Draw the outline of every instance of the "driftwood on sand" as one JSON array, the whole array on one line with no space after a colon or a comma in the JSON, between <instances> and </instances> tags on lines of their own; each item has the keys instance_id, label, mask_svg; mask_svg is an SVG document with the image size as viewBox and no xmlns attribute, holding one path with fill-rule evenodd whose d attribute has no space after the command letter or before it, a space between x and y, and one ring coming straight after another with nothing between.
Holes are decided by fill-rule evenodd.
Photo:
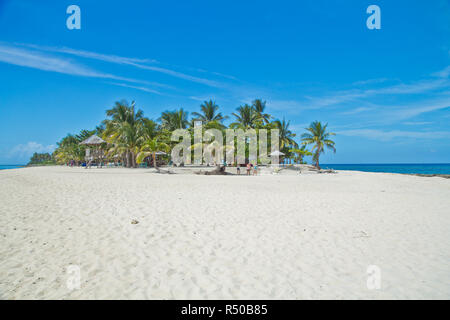
<instances>
[{"instance_id":1,"label":"driftwood on sand","mask_svg":"<svg viewBox=\"0 0 450 320\"><path fill-rule=\"evenodd\" d=\"M210 171L206 171L200 170L201 171L196 171L195 174L202 175L227 175L231 174L225 171L226 167L222 165L217 165L214 170Z\"/></svg>"},{"instance_id":2,"label":"driftwood on sand","mask_svg":"<svg viewBox=\"0 0 450 320\"><path fill-rule=\"evenodd\" d=\"M167 169L162 169L158 167L154 167L152 171L150 172L154 173L167 174L172 174L175 173Z\"/></svg>"}]
</instances>

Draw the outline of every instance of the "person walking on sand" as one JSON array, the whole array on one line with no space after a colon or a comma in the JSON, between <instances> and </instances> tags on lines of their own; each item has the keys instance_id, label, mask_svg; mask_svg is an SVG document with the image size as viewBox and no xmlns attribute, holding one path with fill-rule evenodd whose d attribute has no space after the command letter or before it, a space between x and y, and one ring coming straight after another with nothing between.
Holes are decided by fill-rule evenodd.
<instances>
[{"instance_id":1,"label":"person walking on sand","mask_svg":"<svg viewBox=\"0 0 450 320\"><path fill-rule=\"evenodd\" d=\"M258 173L258 166L256 163L254 166L253 175L255 175L255 177Z\"/></svg>"},{"instance_id":2,"label":"person walking on sand","mask_svg":"<svg viewBox=\"0 0 450 320\"><path fill-rule=\"evenodd\" d=\"M239 176L240 174L240 166L238 163L236 171Z\"/></svg>"},{"instance_id":3,"label":"person walking on sand","mask_svg":"<svg viewBox=\"0 0 450 320\"><path fill-rule=\"evenodd\" d=\"M246 167L247 175L249 176L250 175L251 165L249 162Z\"/></svg>"}]
</instances>

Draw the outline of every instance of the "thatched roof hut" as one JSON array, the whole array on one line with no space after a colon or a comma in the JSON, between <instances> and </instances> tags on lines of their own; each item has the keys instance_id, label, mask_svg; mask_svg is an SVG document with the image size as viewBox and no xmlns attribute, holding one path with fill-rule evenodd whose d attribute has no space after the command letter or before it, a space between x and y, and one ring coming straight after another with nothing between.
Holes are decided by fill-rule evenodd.
<instances>
[{"instance_id":1,"label":"thatched roof hut","mask_svg":"<svg viewBox=\"0 0 450 320\"><path fill-rule=\"evenodd\" d=\"M104 143L105 143L105 141L99 137L95 135L93 135L91 136L80 143L80 144L85 145L100 145Z\"/></svg>"}]
</instances>

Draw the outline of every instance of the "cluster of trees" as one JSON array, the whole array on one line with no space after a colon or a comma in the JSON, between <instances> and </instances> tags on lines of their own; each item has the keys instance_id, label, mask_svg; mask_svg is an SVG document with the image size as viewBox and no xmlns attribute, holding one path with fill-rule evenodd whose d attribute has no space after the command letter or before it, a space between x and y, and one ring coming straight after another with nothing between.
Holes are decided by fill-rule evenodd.
<instances>
[{"instance_id":1,"label":"cluster of trees","mask_svg":"<svg viewBox=\"0 0 450 320\"><path fill-rule=\"evenodd\" d=\"M144 116L143 111L136 108L135 101L130 104L125 101L116 102L112 108L106 111L107 118L94 130L83 130L78 134L74 135L70 134L57 143L58 146L54 153L54 158L60 163L66 163L71 160L78 162L83 161L86 147L79 143L94 134L106 141L104 147L105 157L111 159L118 158L122 160L126 167L134 167L148 157L152 157L155 164L155 154L159 151L170 153L171 148L178 142L171 141L171 133L177 129L187 129L193 135L195 121L201 121L203 130L214 129L225 131L227 127L224 122L228 117L219 112L219 107L213 100L203 102L200 108L200 112L193 112L190 119L188 113L181 108L177 110L163 112L160 118L155 121ZM237 108L236 112L232 113L233 122L228 126L232 129L253 129L257 131L263 129L279 129L279 150L285 154L285 159L290 162L304 163L304 157L312 155L314 163L319 168L319 157L326 147L335 151L335 143L329 138L335 133L327 132L327 124L323 125L317 121L313 122L302 136L300 145L295 140L296 134L289 129L291 123L283 119L274 119L272 115L265 112L266 102L256 98L251 105L246 104ZM308 144L314 145L310 152L306 148Z\"/></svg>"},{"instance_id":2,"label":"cluster of trees","mask_svg":"<svg viewBox=\"0 0 450 320\"><path fill-rule=\"evenodd\" d=\"M55 162L52 156L48 153L37 153L35 152L30 159L29 163L26 165L38 165L55 164Z\"/></svg>"}]
</instances>

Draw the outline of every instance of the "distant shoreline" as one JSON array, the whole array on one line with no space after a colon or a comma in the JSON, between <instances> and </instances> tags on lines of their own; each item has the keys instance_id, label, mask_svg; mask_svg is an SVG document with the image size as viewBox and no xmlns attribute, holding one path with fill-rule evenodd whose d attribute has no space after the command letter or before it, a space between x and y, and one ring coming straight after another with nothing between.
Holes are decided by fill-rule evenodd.
<instances>
[{"instance_id":1,"label":"distant shoreline","mask_svg":"<svg viewBox=\"0 0 450 320\"><path fill-rule=\"evenodd\" d=\"M0 170L14 169L23 168L27 166L25 165L0 165Z\"/></svg>"},{"instance_id":2,"label":"distant shoreline","mask_svg":"<svg viewBox=\"0 0 450 320\"><path fill-rule=\"evenodd\" d=\"M322 170L332 169L338 172L352 171L356 172L371 173L386 173L407 175L411 175L421 177L439 177L443 178L450 179L450 164L349 164L335 165L323 164L321 166ZM399 172L387 171L375 170L371 171L365 170L359 170L358 166L375 166L379 167L388 166L395 166L399 167L406 166L443 166L449 170L448 172L437 173L409 172ZM17 169L23 168L38 167L63 166L65 165L50 164L40 165L35 164L33 165L0 165L0 170ZM213 167L204 166L204 168L200 166L198 168L206 170L213 170ZM286 165L286 169L291 165ZM140 170L139 167L135 169ZM230 169L235 167L229 167ZM189 168L189 166L184 168Z\"/></svg>"},{"instance_id":3,"label":"distant shoreline","mask_svg":"<svg viewBox=\"0 0 450 320\"><path fill-rule=\"evenodd\" d=\"M437 175L441 176L450 175L450 163L403 163L405 164L397 163L392 164L388 163L383 164L321 164L322 169L347 170L351 171L374 172L394 173L405 174L430 175Z\"/></svg>"}]
</instances>

